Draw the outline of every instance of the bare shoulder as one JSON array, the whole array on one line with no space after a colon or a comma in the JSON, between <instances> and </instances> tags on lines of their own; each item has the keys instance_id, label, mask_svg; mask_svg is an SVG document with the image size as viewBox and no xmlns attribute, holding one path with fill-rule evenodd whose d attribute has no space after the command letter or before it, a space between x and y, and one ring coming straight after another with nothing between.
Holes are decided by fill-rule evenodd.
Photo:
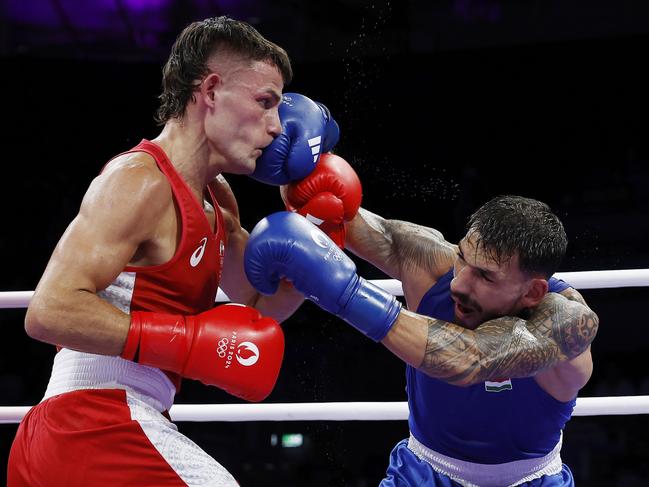
<instances>
[{"instance_id":1,"label":"bare shoulder","mask_svg":"<svg viewBox=\"0 0 649 487\"><path fill-rule=\"evenodd\" d=\"M584 304L576 300L569 299L559 293L547 293L536 308L532 310L526 326L537 336L549 337L559 348L563 360L575 358L587 349L595 337L598 330L599 320L597 314Z\"/></svg>"},{"instance_id":2,"label":"bare shoulder","mask_svg":"<svg viewBox=\"0 0 649 487\"><path fill-rule=\"evenodd\" d=\"M457 246L448 242L440 231L433 228L402 220L386 219L362 207L356 216L347 226L346 247L358 256L371 263L391 277L401 281L407 303L410 309L416 309L422 297L438 279L452 268L457 254Z\"/></svg>"},{"instance_id":3,"label":"bare shoulder","mask_svg":"<svg viewBox=\"0 0 649 487\"><path fill-rule=\"evenodd\" d=\"M152 200L145 200L147 204L155 204L157 200L168 200L172 195L171 187L166 177L158 168L154 160L149 154L140 152L124 155L112 160L95 180L103 187L123 196L131 195L135 198L152 198Z\"/></svg>"},{"instance_id":4,"label":"bare shoulder","mask_svg":"<svg viewBox=\"0 0 649 487\"><path fill-rule=\"evenodd\" d=\"M92 182L82 202L80 213L90 215L94 218L119 222L114 226L131 232L133 228L140 228L143 232L150 226L154 227L157 221L173 204L172 190L165 176L158 168L152 157L145 153L140 152L121 156L111 161L104 169ZM106 220L99 223L106 224Z\"/></svg>"},{"instance_id":5,"label":"bare shoulder","mask_svg":"<svg viewBox=\"0 0 649 487\"><path fill-rule=\"evenodd\" d=\"M580 293L576 289L569 287L559 293L560 294L570 301L577 302L585 306L587 306L586 302Z\"/></svg>"},{"instance_id":6,"label":"bare shoulder","mask_svg":"<svg viewBox=\"0 0 649 487\"><path fill-rule=\"evenodd\" d=\"M146 153L142 152L136 152L122 155L110 161L104 169L97 179L108 184L112 183L125 184L127 189L131 189L139 187L146 191L155 190L163 190L167 189L170 196L171 188L165 175L159 170L153 157Z\"/></svg>"},{"instance_id":7,"label":"bare shoulder","mask_svg":"<svg viewBox=\"0 0 649 487\"><path fill-rule=\"evenodd\" d=\"M422 298L437 281L453 267L457 254L457 246L447 241L441 232L433 228L403 221L393 220L389 223L392 227L393 252L390 256L399 266L399 271L406 300L410 309L417 309Z\"/></svg>"},{"instance_id":8,"label":"bare shoulder","mask_svg":"<svg viewBox=\"0 0 649 487\"><path fill-rule=\"evenodd\" d=\"M348 235L346 241L348 248L358 256L372 263L394 278L402 280L410 278L413 273L428 274L435 280L448 271L455 259L457 247L446 241L442 233L435 229L406 221L384 218L361 207L355 218L348 225Z\"/></svg>"}]
</instances>

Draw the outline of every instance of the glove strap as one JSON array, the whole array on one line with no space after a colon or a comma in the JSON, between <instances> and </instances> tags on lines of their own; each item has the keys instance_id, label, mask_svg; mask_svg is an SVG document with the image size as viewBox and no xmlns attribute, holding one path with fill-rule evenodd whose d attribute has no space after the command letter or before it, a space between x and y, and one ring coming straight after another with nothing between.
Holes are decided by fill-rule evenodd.
<instances>
[{"instance_id":1,"label":"glove strap","mask_svg":"<svg viewBox=\"0 0 649 487\"><path fill-rule=\"evenodd\" d=\"M130 325L124 348L120 356L127 360L134 361L138 351L139 347L141 331L141 321L138 315L134 313L131 317Z\"/></svg>"},{"instance_id":2,"label":"glove strap","mask_svg":"<svg viewBox=\"0 0 649 487\"><path fill-rule=\"evenodd\" d=\"M182 374L192 342L194 317L161 313L136 311L131 313L131 326L125 347L121 356L126 359L133 360L139 347L137 362L141 364L177 373Z\"/></svg>"},{"instance_id":3,"label":"glove strap","mask_svg":"<svg viewBox=\"0 0 649 487\"><path fill-rule=\"evenodd\" d=\"M368 281L360 277L349 300L344 307L342 318L374 341L379 342L386 336L398 318L402 305L394 296Z\"/></svg>"}]
</instances>

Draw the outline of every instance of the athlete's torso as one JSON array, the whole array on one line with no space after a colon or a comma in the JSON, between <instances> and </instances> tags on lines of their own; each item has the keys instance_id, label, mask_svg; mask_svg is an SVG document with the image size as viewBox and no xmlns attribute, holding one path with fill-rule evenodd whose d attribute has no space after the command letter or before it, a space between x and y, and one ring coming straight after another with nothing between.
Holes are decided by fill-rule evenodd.
<instances>
[{"instance_id":1,"label":"athlete's torso","mask_svg":"<svg viewBox=\"0 0 649 487\"><path fill-rule=\"evenodd\" d=\"M560 438L562 429L571 416L575 401L559 402L542 389L533 378L516 379L487 382L466 387L454 386L428 376L409 365L406 370L408 399L410 411L409 424L412 433L424 446L447 456L470 462L493 464L544 456L556 446ZM452 270L441 278L423 297L417 310L421 314L452 322L454 318L450 287L453 274ZM558 292L568 286L564 282L550 279L550 291Z\"/></svg>"},{"instance_id":2,"label":"athlete's torso","mask_svg":"<svg viewBox=\"0 0 649 487\"><path fill-rule=\"evenodd\" d=\"M160 147L144 139L140 144L126 153L145 152L153 157L160 170L166 177L170 185L179 217L180 235L175 253L169 261L159 265L143 267L126 266L112 284L97 294L127 314L133 311L149 311L182 314L197 314L213 307L222 270L226 237L222 215L214 197L208 189L208 193L215 211L215 221L213 230L203 208L188 186L176 171ZM56 356L52 376L45 397L49 397L58 393L85 388L127 388L153 398L166 409L170 406L174 395L180 384L180 379L177 375L114 357L84 353L63 349Z\"/></svg>"},{"instance_id":3,"label":"athlete's torso","mask_svg":"<svg viewBox=\"0 0 649 487\"><path fill-rule=\"evenodd\" d=\"M214 198L208 190L214 208L216 221L213 232L203 208L203 202L198 202L188 186L178 174L160 147L148 141L143 141L129 152L145 152L151 155L167 178L172 189L174 200L180 215L181 236L174 255L169 261L160 265L144 267L127 266L123 272L135 274L135 280L130 305L130 311L155 311L171 313L196 314L212 307L218 289L225 249L225 236L223 220L220 210ZM101 294L104 299L110 300L110 286Z\"/></svg>"}]
</instances>

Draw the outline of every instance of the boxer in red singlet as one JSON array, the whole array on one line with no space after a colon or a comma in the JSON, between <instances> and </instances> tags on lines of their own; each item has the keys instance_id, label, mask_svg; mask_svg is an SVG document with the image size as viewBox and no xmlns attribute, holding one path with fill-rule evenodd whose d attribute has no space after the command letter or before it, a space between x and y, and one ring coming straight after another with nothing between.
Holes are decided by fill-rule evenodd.
<instances>
[{"instance_id":1,"label":"boxer in red singlet","mask_svg":"<svg viewBox=\"0 0 649 487\"><path fill-rule=\"evenodd\" d=\"M266 175L265 163L272 171L301 163L298 149L265 155L263 164L256 160L284 128L278 112L284 86L293 77L287 53L246 24L222 16L191 24L177 38L163 73L163 89L158 119L165 126L159 136L113 158L90 185L78 213L59 242L38 285L26 315L26 332L33 338L59 346L45 398L27 414L19 428L9 456L8 486L236 486L236 481L226 469L178 431L167 415L182 378L196 379L247 400L260 401L272 391L280 369L285 343L278 322L288 317L303 301L302 295L287 285L273 298L261 296L247 283L241 259L249 234L241 227L236 199L221 173ZM332 122L326 109L305 98L285 109L309 112L298 117L310 139L326 136ZM285 143L305 146L307 164L315 163L310 145L298 136ZM234 304L213 307L220 286Z\"/></svg>"}]
</instances>

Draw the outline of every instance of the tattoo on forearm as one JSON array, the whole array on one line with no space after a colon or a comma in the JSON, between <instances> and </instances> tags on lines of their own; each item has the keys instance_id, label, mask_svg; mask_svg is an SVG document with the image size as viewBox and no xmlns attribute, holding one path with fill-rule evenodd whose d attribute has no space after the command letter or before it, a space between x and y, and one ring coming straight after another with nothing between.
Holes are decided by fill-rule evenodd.
<instances>
[{"instance_id":1,"label":"tattoo on forearm","mask_svg":"<svg viewBox=\"0 0 649 487\"><path fill-rule=\"evenodd\" d=\"M425 355L420 369L429 375L455 384L466 385L503 377L525 377L530 376L561 361L573 358L584 352L593 340L598 328L598 316L587 307L575 302L571 302L556 294L549 293L527 320L515 317L503 317L485 322L473 331L437 319L428 319L428 335Z\"/></svg>"}]
</instances>

